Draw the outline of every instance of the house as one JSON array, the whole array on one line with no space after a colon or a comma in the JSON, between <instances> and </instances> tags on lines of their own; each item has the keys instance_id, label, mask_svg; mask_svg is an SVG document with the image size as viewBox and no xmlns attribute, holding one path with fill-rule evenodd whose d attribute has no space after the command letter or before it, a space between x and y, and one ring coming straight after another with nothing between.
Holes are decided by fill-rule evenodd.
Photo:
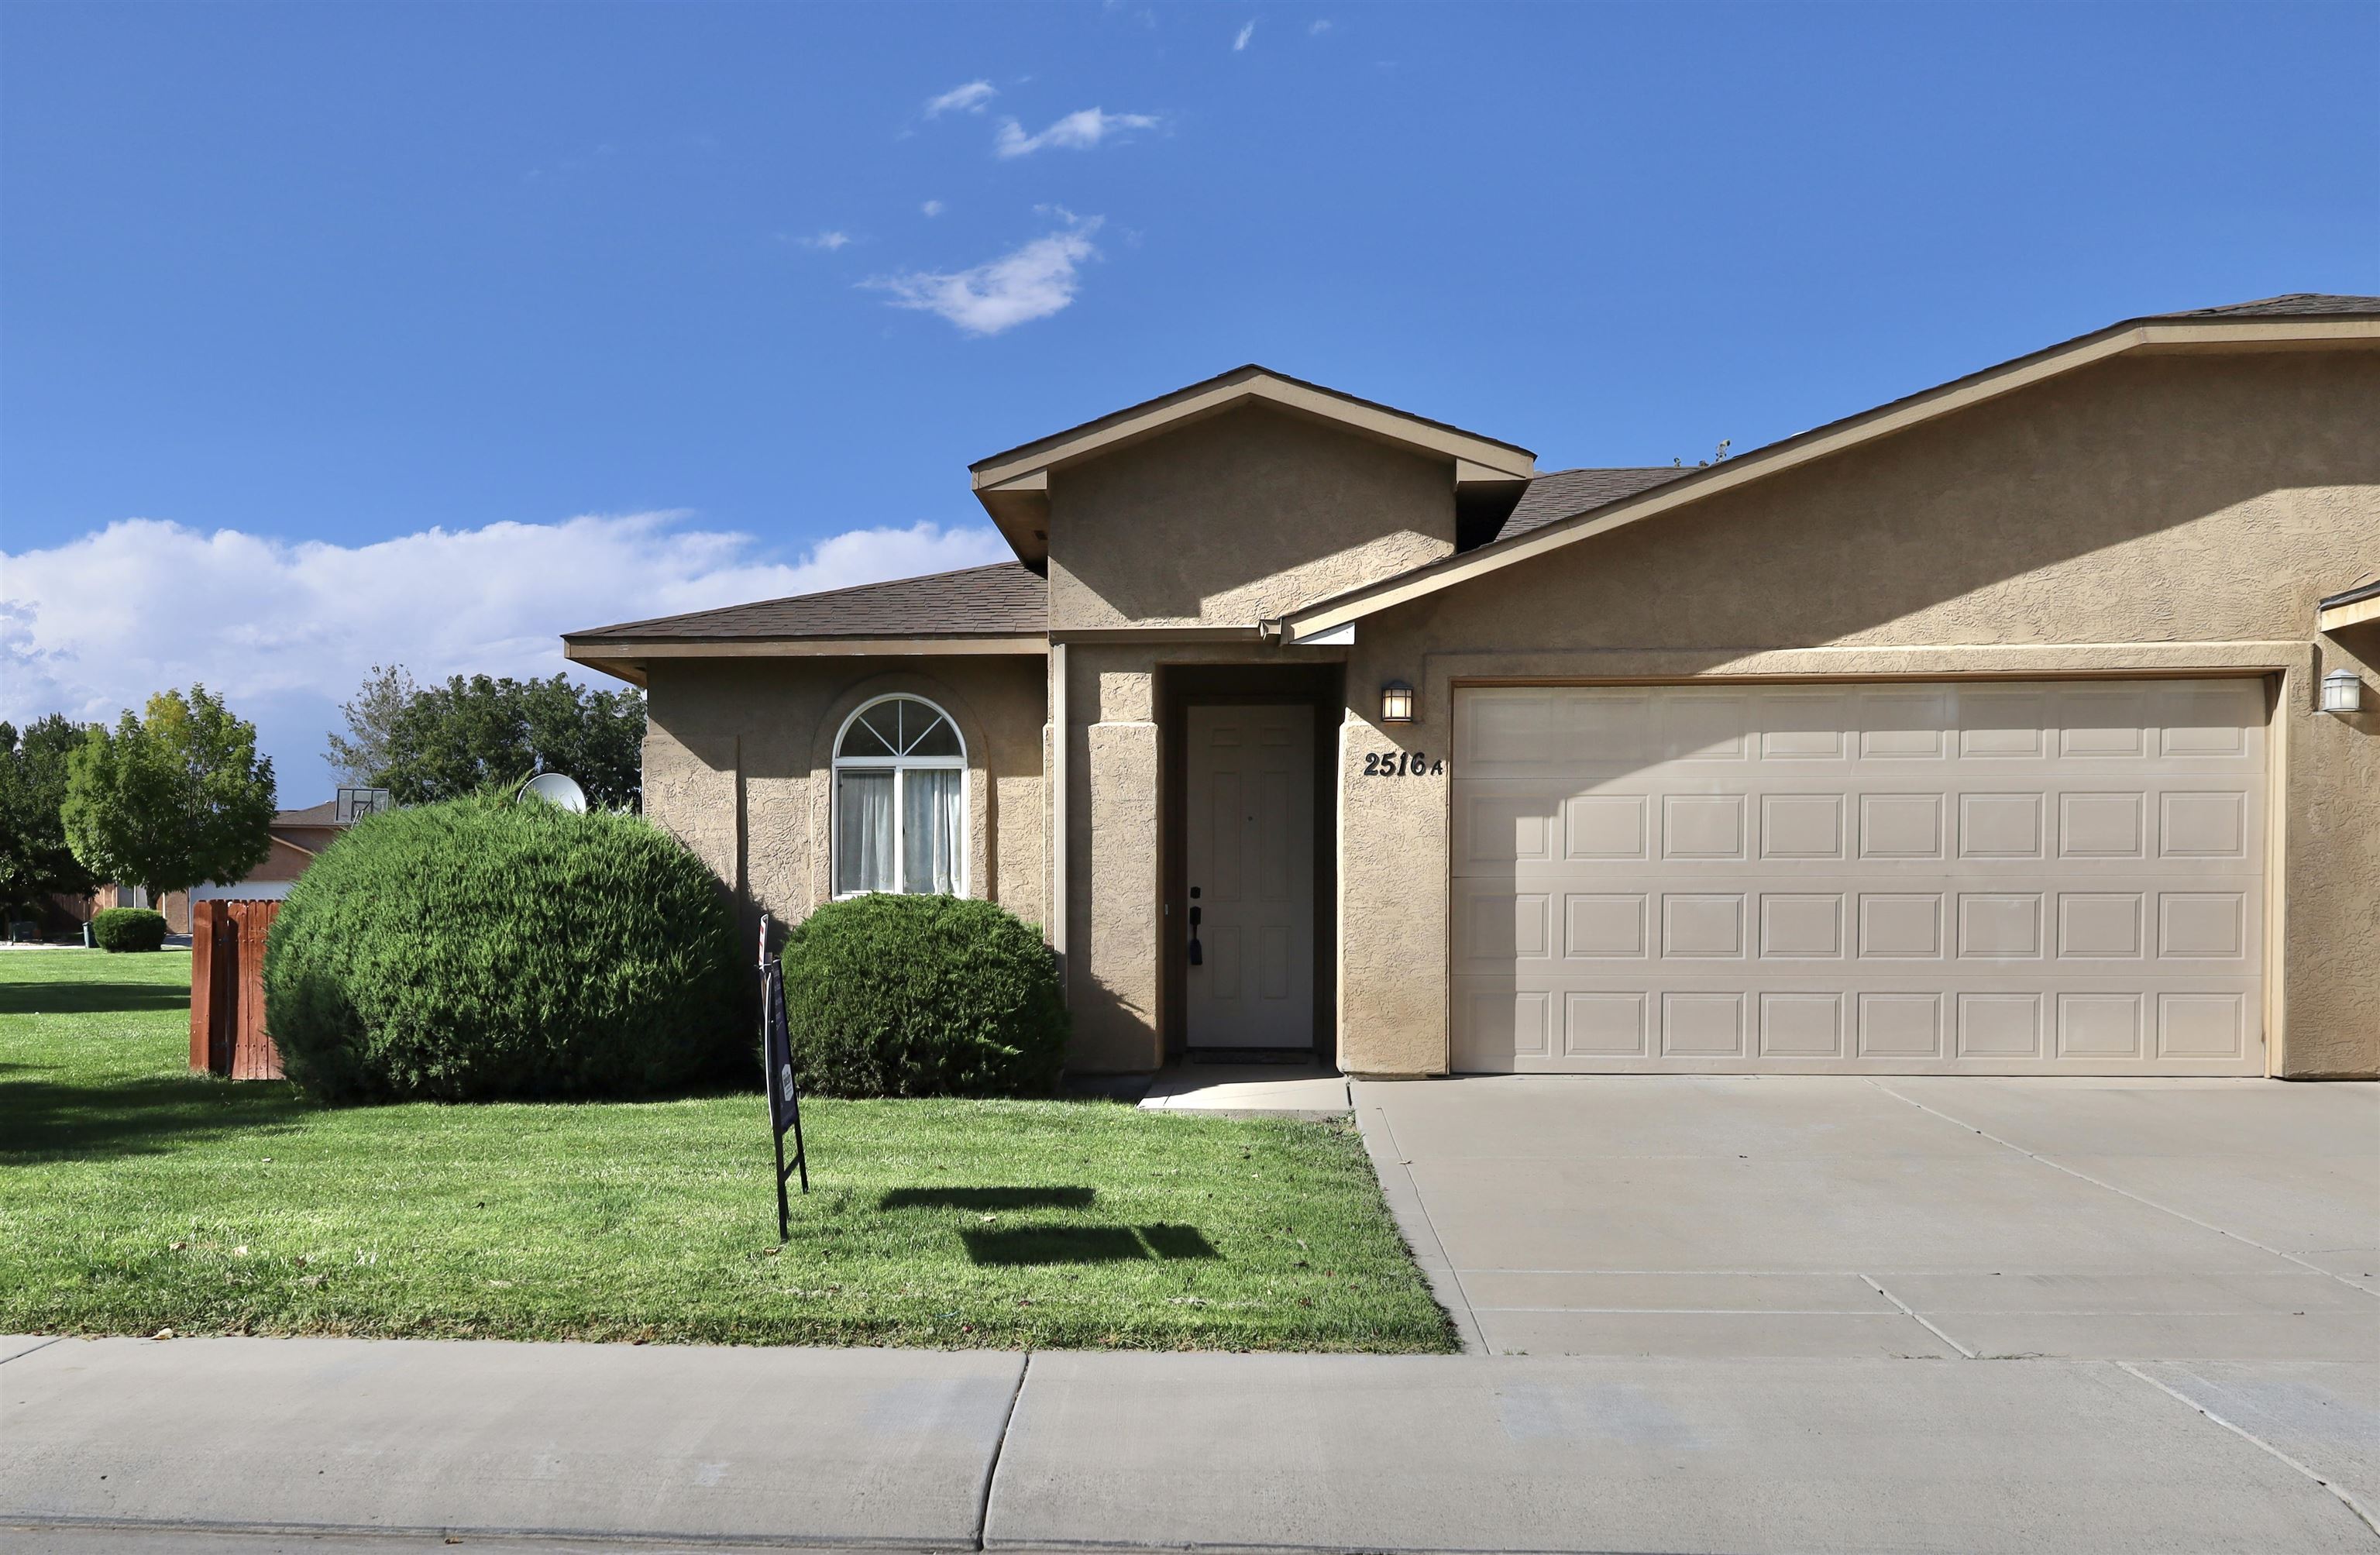
<instances>
[{"instance_id":1,"label":"house","mask_svg":"<svg viewBox=\"0 0 2380 1555\"><path fill-rule=\"evenodd\" d=\"M190 893L193 900L259 900L285 898L290 886L358 818L388 807L387 790L341 787L333 800L300 809L277 811L270 823L271 849L266 859L237 882L203 884Z\"/></svg>"},{"instance_id":2,"label":"house","mask_svg":"<svg viewBox=\"0 0 2380 1555\"><path fill-rule=\"evenodd\" d=\"M268 824L271 848L265 859L237 882L202 884L190 891L168 893L160 906L172 934L189 934L191 928L191 905L194 901L281 899L318 856L361 815L389 807L388 790L342 787L333 800L304 808L277 811ZM112 884L103 886L87 902L76 921L81 921L107 907L149 905L146 888Z\"/></svg>"},{"instance_id":3,"label":"house","mask_svg":"<svg viewBox=\"0 0 2380 1555\"><path fill-rule=\"evenodd\" d=\"M1039 924L1064 963L1080 1071L1141 1071L1182 1056L1314 1052L1353 1073L1586 1072L2368 1076L2380 1070L2380 298L2301 295L2126 321L1706 468L1541 469L1526 448L1251 365L978 461L971 486L1016 556L988 567L570 633L567 654L648 690L644 803L747 904L790 918L858 890L952 891L990 898Z\"/></svg>"}]
</instances>

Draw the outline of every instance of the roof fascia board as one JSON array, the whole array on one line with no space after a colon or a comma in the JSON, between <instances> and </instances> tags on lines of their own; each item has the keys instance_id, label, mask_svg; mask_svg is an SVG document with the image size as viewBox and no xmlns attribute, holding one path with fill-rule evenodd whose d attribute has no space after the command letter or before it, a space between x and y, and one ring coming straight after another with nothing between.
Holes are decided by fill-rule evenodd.
<instances>
[{"instance_id":1,"label":"roof fascia board","mask_svg":"<svg viewBox=\"0 0 2380 1555\"><path fill-rule=\"evenodd\" d=\"M2380 619L2380 595L2374 595L2317 608L2317 629L2324 632L2332 632Z\"/></svg>"},{"instance_id":2,"label":"roof fascia board","mask_svg":"<svg viewBox=\"0 0 2380 1555\"><path fill-rule=\"evenodd\" d=\"M1262 372L1231 377L1172 400L1002 456L971 468L972 487L979 492L1006 487L1022 476L1060 468L1114 451L1160 432L1254 400L1334 423L1385 442L1414 447L1493 471L1498 479L1525 479L1535 472L1535 457L1526 452Z\"/></svg>"},{"instance_id":3,"label":"roof fascia board","mask_svg":"<svg viewBox=\"0 0 2380 1555\"><path fill-rule=\"evenodd\" d=\"M1214 641L1250 642L1263 640L1263 629L1257 622L1238 625L1190 625L1053 629L1050 635L1054 641L1082 644L1108 644L1135 642L1210 642Z\"/></svg>"},{"instance_id":4,"label":"roof fascia board","mask_svg":"<svg viewBox=\"0 0 2380 1555\"><path fill-rule=\"evenodd\" d=\"M1006 635L1002 636L660 639L565 639L565 653L569 660L591 664L609 660L698 659L760 657L845 657L964 655L1043 655L1048 651L1049 638L1040 635Z\"/></svg>"},{"instance_id":5,"label":"roof fascia board","mask_svg":"<svg viewBox=\"0 0 2380 1555\"><path fill-rule=\"evenodd\" d=\"M1288 613L1282 619L1284 639L1297 643L1373 613L1565 546L1807 464L2136 349L2228 345L2268 346L2380 340L2380 319L2251 321L2122 324L1948 383L1710 468L1606 508L1557 522L1515 540L1466 553Z\"/></svg>"}]
</instances>

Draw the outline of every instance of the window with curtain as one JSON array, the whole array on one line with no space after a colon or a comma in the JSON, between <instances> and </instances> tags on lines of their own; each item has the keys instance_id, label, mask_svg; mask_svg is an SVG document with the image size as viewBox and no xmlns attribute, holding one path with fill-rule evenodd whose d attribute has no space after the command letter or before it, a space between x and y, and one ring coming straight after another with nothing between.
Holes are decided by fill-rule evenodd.
<instances>
[{"instance_id":1,"label":"window with curtain","mask_svg":"<svg viewBox=\"0 0 2380 1555\"><path fill-rule=\"evenodd\" d=\"M955 726L942 711L919 698L897 696L877 699L855 712L839 737L833 759L834 893L840 896L869 892L962 894L965 890L965 751Z\"/></svg>"}]
</instances>

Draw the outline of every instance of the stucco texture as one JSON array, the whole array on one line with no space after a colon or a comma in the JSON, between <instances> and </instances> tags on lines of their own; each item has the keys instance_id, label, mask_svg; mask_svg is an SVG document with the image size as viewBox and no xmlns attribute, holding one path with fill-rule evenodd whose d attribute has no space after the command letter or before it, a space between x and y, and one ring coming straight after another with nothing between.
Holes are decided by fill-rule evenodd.
<instances>
[{"instance_id":1,"label":"stucco texture","mask_svg":"<svg viewBox=\"0 0 2380 1555\"><path fill-rule=\"evenodd\" d=\"M1158 1040L1159 880L1159 747L1153 707L1153 662L1145 650L1127 648L1071 650L1067 664L1069 908L1067 942L1070 1004L1075 1028L1069 1063L1087 1072L1129 1072L1156 1068L1162 1053Z\"/></svg>"},{"instance_id":2,"label":"stucco texture","mask_svg":"<svg viewBox=\"0 0 2380 1555\"><path fill-rule=\"evenodd\" d=\"M1245 406L1056 472L1050 480L1050 624L1053 631L1179 626L1255 625L1295 607L1411 569L1451 554L1454 541L1453 462L1427 456L1273 408Z\"/></svg>"},{"instance_id":3,"label":"stucco texture","mask_svg":"<svg viewBox=\"0 0 2380 1555\"><path fill-rule=\"evenodd\" d=\"M764 909L786 923L797 921L832 895L832 759L834 735L851 711L876 696L906 692L937 703L956 722L967 753L967 893L997 902L1027 921L1043 922L1047 907L1042 743L1046 695L1044 661L1037 656L944 656L907 658L765 658L656 662L650 666L644 773L645 812L695 850L734 893L747 915Z\"/></svg>"},{"instance_id":4,"label":"stucco texture","mask_svg":"<svg viewBox=\"0 0 2380 1555\"><path fill-rule=\"evenodd\" d=\"M2204 671L2264 674L2273 687L2274 907L2267 1017L2274 1072L2291 1076L2372 1075L2380 1061L2380 726L2315 711L2320 674L2347 666L2380 699L2380 646L2363 627L2324 638L2313 632L2314 601L2380 570L2380 352L2345 349L2148 354L2117 358L1726 494L1600 535L1363 620L1350 656L1348 723L1342 738L1341 1056L1354 1072L1423 1075L1446 1068L1448 782L1366 783L1363 755L1395 747L1447 751L1454 686L1466 681L2098 674ZM1390 738L1371 723L1377 686L1391 677L1421 688L1421 720Z\"/></svg>"}]
</instances>

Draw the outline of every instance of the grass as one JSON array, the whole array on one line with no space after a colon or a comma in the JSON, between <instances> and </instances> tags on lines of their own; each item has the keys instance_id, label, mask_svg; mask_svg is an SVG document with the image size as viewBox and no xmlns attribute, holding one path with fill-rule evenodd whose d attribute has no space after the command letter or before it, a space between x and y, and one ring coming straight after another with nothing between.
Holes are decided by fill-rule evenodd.
<instances>
[{"instance_id":1,"label":"grass","mask_svg":"<svg viewBox=\"0 0 2380 1555\"><path fill-rule=\"evenodd\" d=\"M1454 1342L1387 1214L1360 1141L1347 1124L1156 1115L1106 1102L814 1101L805 1107L814 1191L795 1200L791 1241L777 1246L763 1100L755 1093L634 1103L314 1106L283 1083L221 1081L186 1074L188 957L183 953L0 952L0 1332L334 1334L698 1342L1443 1352Z\"/></svg>"}]
</instances>

